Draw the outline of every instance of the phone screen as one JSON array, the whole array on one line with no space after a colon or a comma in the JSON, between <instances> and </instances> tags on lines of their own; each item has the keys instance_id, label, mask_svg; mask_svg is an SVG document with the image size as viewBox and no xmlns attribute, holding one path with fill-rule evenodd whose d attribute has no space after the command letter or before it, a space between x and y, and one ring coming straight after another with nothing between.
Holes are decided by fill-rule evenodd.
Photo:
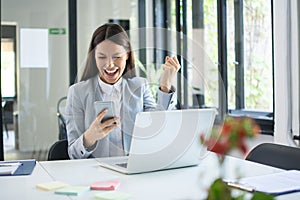
<instances>
[{"instance_id":1,"label":"phone screen","mask_svg":"<svg viewBox=\"0 0 300 200\"><path fill-rule=\"evenodd\" d=\"M109 110L108 111L104 117L103 117L102 121L106 121L108 119L112 118L116 116L114 108L115 108L114 106L114 102L112 101L97 101L93 103L95 104L94 105L96 116L105 109Z\"/></svg>"}]
</instances>

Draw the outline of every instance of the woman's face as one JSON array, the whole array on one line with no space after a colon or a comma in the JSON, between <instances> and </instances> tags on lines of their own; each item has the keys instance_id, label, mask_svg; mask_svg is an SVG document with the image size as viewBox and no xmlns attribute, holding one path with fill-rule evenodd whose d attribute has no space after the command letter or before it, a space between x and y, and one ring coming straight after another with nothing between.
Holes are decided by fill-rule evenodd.
<instances>
[{"instance_id":1,"label":"woman's face","mask_svg":"<svg viewBox=\"0 0 300 200\"><path fill-rule=\"evenodd\" d=\"M95 58L97 67L99 71L99 75L102 81L109 84L113 84L117 82L121 77L125 69L126 63L127 58L128 60L128 54L123 46L117 44L109 40L104 40L104 41L98 44L95 49Z\"/></svg>"}]
</instances>

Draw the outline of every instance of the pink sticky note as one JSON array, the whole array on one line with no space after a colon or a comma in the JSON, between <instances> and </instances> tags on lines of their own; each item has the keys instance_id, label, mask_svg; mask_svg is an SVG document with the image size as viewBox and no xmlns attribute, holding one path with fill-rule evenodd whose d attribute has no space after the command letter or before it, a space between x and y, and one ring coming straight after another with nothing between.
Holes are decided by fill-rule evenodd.
<instances>
[{"instance_id":1,"label":"pink sticky note","mask_svg":"<svg viewBox=\"0 0 300 200\"><path fill-rule=\"evenodd\" d=\"M114 190L120 185L120 181L118 180L110 180L108 181L101 181L93 183L90 187L91 190Z\"/></svg>"}]
</instances>

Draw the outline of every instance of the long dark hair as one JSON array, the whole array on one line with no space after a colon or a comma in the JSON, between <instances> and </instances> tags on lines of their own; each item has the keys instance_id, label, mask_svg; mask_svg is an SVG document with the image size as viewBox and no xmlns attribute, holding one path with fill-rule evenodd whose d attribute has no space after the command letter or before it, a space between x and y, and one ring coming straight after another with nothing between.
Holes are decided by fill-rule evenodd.
<instances>
[{"instance_id":1,"label":"long dark hair","mask_svg":"<svg viewBox=\"0 0 300 200\"><path fill-rule=\"evenodd\" d=\"M132 49L129 38L126 32L120 25L111 23L107 23L99 27L94 31L90 45L88 51L88 55L86 64L81 78L80 81L83 81L95 76L99 73L98 69L96 65L95 54L95 47L100 43L107 39L108 39L113 42L124 47L128 54L128 60L127 58L125 69L122 76L125 78L131 78L136 76L135 70L134 57Z\"/></svg>"}]
</instances>

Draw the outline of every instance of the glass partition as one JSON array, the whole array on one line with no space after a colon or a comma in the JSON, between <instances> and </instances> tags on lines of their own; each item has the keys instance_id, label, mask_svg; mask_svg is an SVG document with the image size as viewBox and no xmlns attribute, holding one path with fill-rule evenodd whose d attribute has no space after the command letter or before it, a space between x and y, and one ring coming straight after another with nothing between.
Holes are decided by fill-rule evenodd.
<instances>
[{"instance_id":1,"label":"glass partition","mask_svg":"<svg viewBox=\"0 0 300 200\"><path fill-rule=\"evenodd\" d=\"M67 13L68 7L67 0L26 0L22 1L16 0L3 0L1 3L1 33L2 37L6 33L3 25L12 24L16 27L14 40L15 44L14 51L9 53L1 51L1 63L14 56L16 57L15 63L17 67L10 69L10 75L2 73L2 88L9 88L12 93L10 96L15 92L12 109L13 118L11 122L7 124L8 134L3 136L4 152L4 159L7 160L31 158L35 158L39 160L47 160L47 152L50 147L58 138L58 130L56 110L57 102L61 97L66 95L68 84L68 75L69 69L68 62L68 18ZM1 70L7 69L1 64ZM2 90L2 95L6 95L5 90ZM14 82L17 90L13 90L14 86ZM1 38L1 45L4 44ZM9 37L5 40L9 41Z\"/></svg>"}]
</instances>

